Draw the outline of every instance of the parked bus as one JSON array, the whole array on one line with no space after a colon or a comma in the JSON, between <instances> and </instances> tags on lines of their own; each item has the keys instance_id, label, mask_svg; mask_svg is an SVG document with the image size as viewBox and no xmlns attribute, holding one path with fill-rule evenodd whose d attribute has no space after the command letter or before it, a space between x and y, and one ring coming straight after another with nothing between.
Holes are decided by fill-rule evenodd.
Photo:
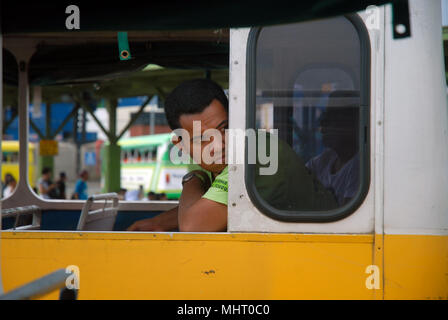
<instances>
[{"instance_id":1,"label":"parked bus","mask_svg":"<svg viewBox=\"0 0 448 320\"><path fill-rule=\"evenodd\" d=\"M175 164L170 161L170 149L174 147L171 141L171 134L156 134L119 139L118 145L121 147L121 187L130 190L138 190L142 185L145 197L148 192L153 192L158 194L165 193L168 199L179 199L182 188L182 177L189 171L189 166L182 164ZM102 178L105 169L103 164L102 169Z\"/></svg>"},{"instance_id":2,"label":"parked bus","mask_svg":"<svg viewBox=\"0 0 448 320\"><path fill-rule=\"evenodd\" d=\"M10 173L18 183L19 179L19 141L2 141L2 155L1 176L2 182L5 174ZM35 157L36 148L33 143L29 143L28 150L29 154L28 157L29 163L28 170L29 184L34 188L36 184L36 155Z\"/></svg>"}]
</instances>

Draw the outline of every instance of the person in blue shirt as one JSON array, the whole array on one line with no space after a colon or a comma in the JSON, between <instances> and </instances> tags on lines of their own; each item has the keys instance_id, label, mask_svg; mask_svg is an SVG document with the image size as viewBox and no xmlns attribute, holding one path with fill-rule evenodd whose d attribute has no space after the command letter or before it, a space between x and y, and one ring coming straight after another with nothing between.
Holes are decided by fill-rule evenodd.
<instances>
[{"instance_id":1,"label":"person in blue shirt","mask_svg":"<svg viewBox=\"0 0 448 320\"><path fill-rule=\"evenodd\" d=\"M79 176L80 178L76 183L74 193L72 198L75 199L83 200L87 200L88 199L88 195L87 191L88 187L87 185L88 175L88 171L86 170L82 170Z\"/></svg>"}]
</instances>

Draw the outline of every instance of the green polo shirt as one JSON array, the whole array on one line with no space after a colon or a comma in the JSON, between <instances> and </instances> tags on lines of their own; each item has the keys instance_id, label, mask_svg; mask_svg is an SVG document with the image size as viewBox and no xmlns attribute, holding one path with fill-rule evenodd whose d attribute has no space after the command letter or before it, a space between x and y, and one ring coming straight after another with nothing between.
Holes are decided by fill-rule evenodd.
<instances>
[{"instance_id":1,"label":"green polo shirt","mask_svg":"<svg viewBox=\"0 0 448 320\"><path fill-rule=\"evenodd\" d=\"M309 172L301 158L293 151L291 147L280 139L278 139L278 165L277 172L272 175L260 175L260 167L269 167L269 164L263 166L257 162L255 166L255 188L260 198L276 209L291 211L308 211L329 210L337 207L337 203L333 194L324 188L316 178ZM226 205L228 204L228 166L216 177L209 189L202 197ZM272 136L268 133L267 153L270 154L270 139Z\"/></svg>"},{"instance_id":2,"label":"green polo shirt","mask_svg":"<svg viewBox=\"0 0 448 320\"><path fill-rule=\"evenodd\" d=\"M277 172L272 175L260 175L260 167L268 167L270 164L262 165L257 162L255 165L255 191L261 199L271 206L276 209L288 211L324 211L333 209L338 207L334 194L330 191L324 188L314 175L307 169L303 160L288 144L279 138L278 141L278 165ZM271 139L267 139L267 154L270 154L270 143ZM273 137L269 133L268 137Z\"/></svg>"},{"instance_id":3,"label":"green polo shirt","mask_svg":"<svg viewBox=\"0 0 448 320\"><path fill-rule=\"evenodd\" d=\"M226 205L228 204L228 166L216 177L211 186L208 190L203 196L203 198L211 200Z\"/></svg>"}]
</instances>

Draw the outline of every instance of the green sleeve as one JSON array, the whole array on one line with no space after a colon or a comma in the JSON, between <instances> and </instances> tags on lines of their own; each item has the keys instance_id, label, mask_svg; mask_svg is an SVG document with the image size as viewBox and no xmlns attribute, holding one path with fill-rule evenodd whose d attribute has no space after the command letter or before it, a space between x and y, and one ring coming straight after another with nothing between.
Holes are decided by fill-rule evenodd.
<instances>
[{"instance_id":1,"label":"green sleeve","mask_svg":"<svg viewBox=\"0 0 448 320\"><path fill-rule=\"evenodd\" d=\"M203 198L207 199L226 205L228 204L228 168L226 167L216 178L209 189L203 196Z\"/></svg>"}]
</instances>

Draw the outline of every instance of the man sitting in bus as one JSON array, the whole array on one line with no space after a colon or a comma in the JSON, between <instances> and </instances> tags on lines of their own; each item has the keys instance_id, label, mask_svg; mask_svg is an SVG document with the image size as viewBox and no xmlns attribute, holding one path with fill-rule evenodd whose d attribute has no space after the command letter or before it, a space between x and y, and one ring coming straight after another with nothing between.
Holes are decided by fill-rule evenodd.
<instances>
[{"instance_id":1,"label":"man sitting in bus","mask_svg":"<svg viewBox=\"0 0 448 320\"><path fill-rule=\"evenodd\" d=\"M334 193L339 205L342 206L351 200L356 194L359 188L360 162L358 148L359 106L349 106L335 107L329 106L325 112L321 116L320 122L323 144L326 148L322 153L308 161L306 165L308 169L312 172L326 189ZM334 96L329 99L338 100Z\"/></svg>"},{"instance_id":2,"label":"man sitting in bus","mask_svg":"<svg viewBox=\"0 0 448 320\"><path fill-rule=\"evenodd\" d=\"M207 172L196 170L185 175L182 182L183 188L178 206L153 218L138 221L129 227L127 231L165 231L178 230L184 232L212 232L227 231L228 171L225 150L225 138L228 125L228 100L222 88L211 80L199 79L185 82L176 88L167 98L165 104L165 113L171 129L184 129L192 139L183 142L179 137L172 142L181 148L187 149L190 156ZM262 197L272 205L282 210L281 206L294 206L299 202L307 206L303 209L310 209L311 204L330 207L334 207L335 203L334 197L320 186L315 184L311 174L307 170L303 162L299 163L296 155L292 149L279 141L278 158L278 170L280 174L261 176L255 182ZM209 129L215 129L222 133L221 150L214 154L213 160L220 159L209 164L205 161L198 161L194 154L195 145L200 154L213 140L203 139L202 135ZM323 197L314 197L313 192L318 189ZM200 132L194 129L195 124L200 123ZM298 182L302 183L300 187L292 186Z\"/></svg>"}]
</instances>

